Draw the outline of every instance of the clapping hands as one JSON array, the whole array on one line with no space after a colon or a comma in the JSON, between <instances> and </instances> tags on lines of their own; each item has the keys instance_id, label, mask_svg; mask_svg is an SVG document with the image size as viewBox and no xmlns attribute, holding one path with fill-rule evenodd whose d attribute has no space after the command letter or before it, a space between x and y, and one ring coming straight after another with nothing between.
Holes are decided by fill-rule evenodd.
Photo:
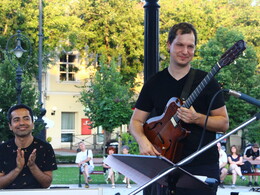
<instances>
[{"instance_id":1,"label":"clapping hands","mask_svg":"<svg viewBox=\"0 0 260 195\"><path fill-rule=\"evenodd\" d=\"M16 157L17 168L20 170L22 170L25 165L24 151L20 148L18 148L17 151L17 159ZM31 167L35 165L36 153L36 149L34 149L30 155L28 160L27 165L29 167Z\"/></svg>"}]
</instances>

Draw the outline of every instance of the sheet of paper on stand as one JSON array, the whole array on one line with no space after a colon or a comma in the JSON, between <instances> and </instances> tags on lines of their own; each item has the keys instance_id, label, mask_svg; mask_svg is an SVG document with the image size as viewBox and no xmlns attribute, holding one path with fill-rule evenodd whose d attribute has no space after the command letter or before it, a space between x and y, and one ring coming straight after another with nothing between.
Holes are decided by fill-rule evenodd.
<instances>
[{"instance_id":1,"label":"sheet of paper on stand","mask_svg":"<svg viewBox=\"0 0 260 195\"><path fill-rule=\"evenodd\" d=\"M113 154L115 155L110 155L106 158L104 162L117 171L121 173L132 180L139 185L142 185L148 182L152 178L158 175L164 168L169 168L173 166L169 164L165 166L166 165L159 165L164 167L159 167L158 162L156 167L153 166L155 165L149 166L153 163L149 157L147 156L149 158L139 158L144 156L142 155L127 155ZM167 185L167 184L168 183L164 182L165 178L158 181L162 184Z\"/></svg>"}]
</instances>

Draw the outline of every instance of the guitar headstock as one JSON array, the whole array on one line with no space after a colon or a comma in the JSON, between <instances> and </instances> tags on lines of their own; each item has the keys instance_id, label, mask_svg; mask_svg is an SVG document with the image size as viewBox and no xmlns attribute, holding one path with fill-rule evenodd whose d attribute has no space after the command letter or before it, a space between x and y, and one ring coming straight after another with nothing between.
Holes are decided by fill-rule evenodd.
<instances>
[{"instance_id":1,"label":"guitar headstock","mask_svg":"<svg viewBox=\"0 0 260 195\"><path fill-rule=\"evenodd\" d=\"M238 41L222 55L220 60L219 63L220 66L223 67L230 64L231 63L246 49L246 45L245 41L241 40Z\"/></svg>"}]
</instances>

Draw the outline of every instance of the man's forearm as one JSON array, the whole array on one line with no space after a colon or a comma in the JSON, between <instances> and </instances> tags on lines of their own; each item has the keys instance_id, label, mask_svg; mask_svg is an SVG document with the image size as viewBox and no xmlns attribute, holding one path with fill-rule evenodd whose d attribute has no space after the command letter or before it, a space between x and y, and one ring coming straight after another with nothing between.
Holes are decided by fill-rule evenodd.
<instances>
[{"instance_id":1,"label":"man's forearm","mask_svg":"<svg viewBox=\"0 0 260 195\"><path fill-rule=\"evenodd\" d=\"M249 160L253 158L251 157L250 157L244 156L243 159L245 160Z\"/></svg>"},{"instance_id":2,"label":"man's forearm","mask_svg":"<svg viewBox=\"0 0 260 195\"><path fill-rule=\"evenodd\" d=\"M130 132L137 142L139 145L142 142L145 135L144 136L143 125L140 121L132 121L130 124L130 129L129 127Z\"/></svg>"},{"instance_id":3,"label":"man's forearm","mask_svg":"<svg viewBox=\"0 0 260 195\"><path fill-rule=\"evenodd\" d=\"M29 167L32 174L41 185L43 188L47 188L51 185L52 179L52 171L42 172L37 165L33 165L35 166Z\"/></svg>"},{"instance_id":4,"label":"man's forearm","mask_svg":"<svg viewBox=\"0 0 260 195\"><path fill-rule=\"evenodd\" d=\"M228 121L225 117L221 116L209 116L208 119L207 123L207 127L206 128L211 131L216 132L225 132L227 130L228 126ZM203 127L204 127L206 118L206 115L200 114L200 118L199 122L196 123L200 126Z\"/></svg>"},{"instance_id":5,"label":"man's forearm","mask_svg":"<svg viewBox=\"0 0 260 195\"><path fill-rule=\"evenodd\" d=\"M10 172L6 175L4 175L0 176L0 189L2 189L9 185L10 183L14 181L21 171L19 168L16 168Z\"/></svg>"},{"instance_id":6,"label":"man's forearm","mask_svg":"<svg viewBox=\"0 0 260 195\"><path fill-rule=\"evenodd\" d=\"M91 159L89 156L84 162L86 163L90 161Z\"/></svg>"},{"instance_id":7,"label":"man's forearm","mask_svg":"<svg viewBox=\"0 0 260 195\"><path fill-rule=\"evenodd\" d=\"M144 133L143 126L146 120L149 115L149 113L138 109L135 109L134 113L130 121L130 125L129 128L130 132L133 136L139 145L143 142L144 139L147 139Z\"/></svg>"}]
</instances>

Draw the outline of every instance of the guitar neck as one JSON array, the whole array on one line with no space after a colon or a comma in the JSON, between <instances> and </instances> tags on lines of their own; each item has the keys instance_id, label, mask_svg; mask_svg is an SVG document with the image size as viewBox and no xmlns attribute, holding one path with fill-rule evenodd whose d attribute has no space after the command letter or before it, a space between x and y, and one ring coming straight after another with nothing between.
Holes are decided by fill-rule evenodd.
<instances>
[{"instance_id":1,"label":"guitar neck","mask_svg":"<svg viewBox=\"0 0 260 195\"><path fill-rule=\"evenodd\" d=\"M219 65L217 63L212 69L201 82L192 93L185 102L182 106L186 108L190 108L193 103L200 94L202 91L211 80L217 73L220 69Z\"/></svg>"},{"instance_id":2,"label":"guitar neck","mask_svg":"<svg viewBox=\"0 0 260 195\"><path fill-rule=\"evenodd\" d=\"M217 73L221 68L221 67L218 62L212 69L201 82L192 93L185 102L181 107L190 108L193 103L202 91L211 80ZM177 123L181 120L177 117L177 112L173 117L176 123Z\"/></svg>"}]
</instances>

